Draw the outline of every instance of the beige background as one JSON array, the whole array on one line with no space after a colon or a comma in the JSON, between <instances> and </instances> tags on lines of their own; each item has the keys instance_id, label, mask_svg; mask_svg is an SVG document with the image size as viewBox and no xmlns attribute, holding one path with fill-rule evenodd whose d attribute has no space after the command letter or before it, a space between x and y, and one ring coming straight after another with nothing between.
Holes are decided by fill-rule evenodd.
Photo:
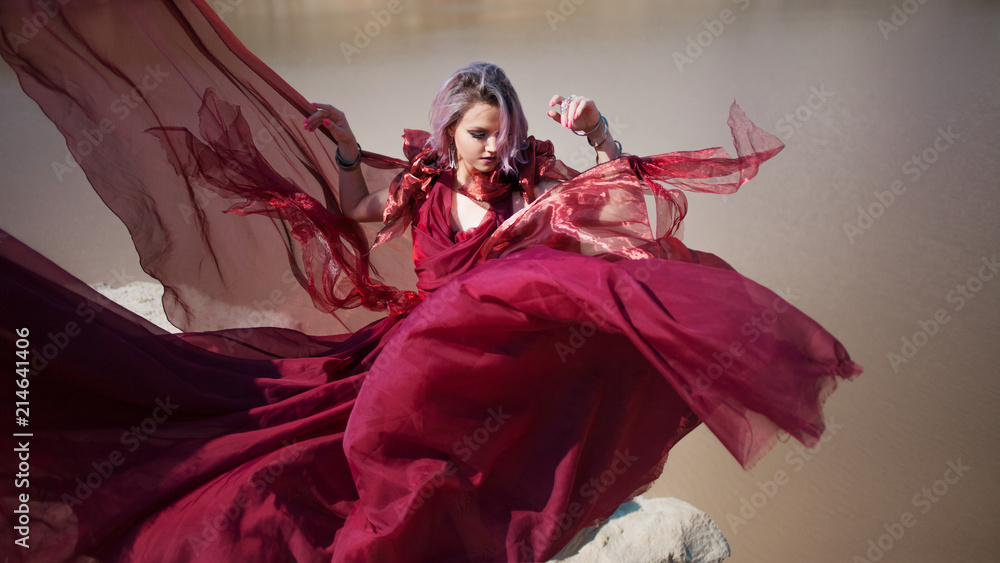
<instances>
[{"instance_id":1,"label":"beige background","mask_svg":"<svg viewBox=\"0 0 1000 563\"><path fill-rule=\"evenodd\" d=\"M820 449L809 453L783 442L751 472L744 472L703 428L677 446L652 493L679 497L709 512L731 542L734 562L856 562L881 541L881 562L1000 562L998 462L998 315L1000 276L982 266L1000 250L997 191L1000 154L1000 5L994 2L903 1L811 2L756 1L678 2L587 0L402 1L386 25L369 23L389 2L221 0L215 4L225 20L252 50L309 99L333 103L346 111L365 149L398 155L402 127L425 128L428 105L443 77L472 60L491 60L507 69L528 112L533 135L554 140L560 157L579 166L591 157L586 144L546 120L547 99L556 92L594 97L629 153L648 154L721 145L732 148L725 117L734 97L757 124L782 137L788 147L738 194L726 197L692 195L686 233L688 245L720 254L747 275L782 294L838 335L867 373L840 388L827 405L831 431ZM59 134L22 92L6 65L0 67L0 173L0 225L88 282L120 283L143 278L125 229L92 193L79 169L57 179L51 165L68 154ZM890 357L941 309L947 319L907 362L892 367ZM367 24L376 33L347 57L343 50ZM859 207L880 215L850 237L844 225L859 226ZM897 191L887 209L875 205L894 185ZM958 463L971 467L960 476L947 470ZM893 526L908 512L910 527ZM935 160L922 170L913 158Z\"/></svg>"}]
</instances>

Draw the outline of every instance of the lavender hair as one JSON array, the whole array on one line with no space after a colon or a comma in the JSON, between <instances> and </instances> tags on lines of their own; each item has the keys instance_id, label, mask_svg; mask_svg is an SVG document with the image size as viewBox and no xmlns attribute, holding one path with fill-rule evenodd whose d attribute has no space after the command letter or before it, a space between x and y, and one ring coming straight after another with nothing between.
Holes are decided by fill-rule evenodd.
<instances>
[{"instance_id":1,"label":"lavender hair","mask_svg":"<svg viewBox=\"0 0 1000 563\"><path fill-rule=\"evenodd\" d=\"M428 143L440 158L450 159L450 145L452 140L448 132L472 106L478 103L486 103L499 108L501 123L496 150L500 160L501 172L515 173L515 163L524 161L523 151L527 137L528 123L517 94L503 70L492 63L476 62L458 70L443 83L430 107L429 118L433 131Z\"/></svg>"}]
</instances>

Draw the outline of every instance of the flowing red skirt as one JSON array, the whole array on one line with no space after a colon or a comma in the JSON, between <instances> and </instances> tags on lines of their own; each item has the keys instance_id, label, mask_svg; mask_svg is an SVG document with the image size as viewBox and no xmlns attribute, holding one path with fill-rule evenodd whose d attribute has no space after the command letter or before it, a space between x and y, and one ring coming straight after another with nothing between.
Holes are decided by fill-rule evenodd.
<instances>
[{"instance_id":1,"label":"flowing red skirt","mask_svg":"<svg viewBox=\"0 0 1000 563\"><path fill-rule=\"evenodd\" d=\"M402 321L389 317L345 337L321 339L279 329L172 336L161 334L72 280L48 262L9 238L4 244L2 325L5 349L16 349L19 328L28 328L31 345L31 438L3 438L8 452L23 442L30 450L30 485L16 490L4 480L4 520L15 524L16 492L30 495L31 551L36 560L58 560L84 554L104 560L150 561L287 560L307 561L544 560L555 554L578 530L604 517L658 476L669 448L698 422L697 410L740 438L738 457L762 454L774 433L757 433L759 411L812 445L823 430L818 406L835 379L858 371L841 346L813 321L769 291L730 270L677 261L647 260L612 262L539 247L487 263L436 292ZM4 542L17 532L6 526ZM5 473L15 468L6 456Z\"/></svg>"}]
</instances>

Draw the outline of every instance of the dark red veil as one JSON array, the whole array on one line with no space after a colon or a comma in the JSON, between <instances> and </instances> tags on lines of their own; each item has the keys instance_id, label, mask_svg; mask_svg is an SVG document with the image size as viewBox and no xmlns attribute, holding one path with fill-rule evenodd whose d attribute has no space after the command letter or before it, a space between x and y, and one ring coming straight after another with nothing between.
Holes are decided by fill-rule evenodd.
<instances>
[{"instance_id":1,"label":"dark red veil","mask_svg":"<svg viewBox=\"0 0 1000 563\"><path fill-rule=\"evenodd\" d=\"M5 1L0 14L3 57L17 73L22 86L66 137L68 149L104 202L123 220L131 235L145 270L165 286L164 307L171 322L187 332L274 324L315 334L330 334L357 328L380 316L361 309L335 309L359 303L362 294L352 288L366 283L367 265L363 256L373 232L363 233L356 223L338 220L337 177L333 156L336 146L328 134L304 132L299 123L314 110L307 101L243 46L205 1L71 2ZM323 237L294 232L291 224L264 213L250 218L223 211L235 206L241 214L260 211L240 204L238 189L265 185L279 195L307 194L299 212L325 218L319 227L331 239L346 243L321 249ZM371 185L387 185L405 163L371 154L362 165ZM373 253L374 267L408 260L407 242ZM195 170L210 177L228 174L233 190L224 194L194 180ZM412 286L412 268L391 268L398 286ZM313 308L307 286L318 285L329 300ZM316 201L335 212L320 214L309 208ZM336 274L325 266L336 263ZM308 240L305 250L295 247Z\"/></svg>"}]
</instances>

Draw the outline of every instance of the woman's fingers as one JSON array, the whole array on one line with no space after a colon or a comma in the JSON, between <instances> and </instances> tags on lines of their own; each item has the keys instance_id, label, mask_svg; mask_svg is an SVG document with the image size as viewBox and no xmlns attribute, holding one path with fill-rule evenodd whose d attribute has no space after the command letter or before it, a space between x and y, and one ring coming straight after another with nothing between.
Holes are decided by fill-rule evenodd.
<instances>
[{"instance_id":1,"label":"woman's fingers","mask_svg":"<svg viewBox=\"0 0 1000 563\"><path fill-rule=\"evenodd\" d=\"M339 144L346 144L351 145L357 142L351 129L344 113L336 108L328 104L312 103L317 110L304 121L304 130L313 131L321 125L327 126L334 140Z\"/></svg>"},{"instance_id":2,"label":"woman's fingers","mask_svg":"<svg viewBox=\"0 0 1000 563\"><path fill-rule=\"evenodd\" d=\"M326 120L326 113L318 111L317 112L308 117L304 122L304 129L309 131L313 131L321 124Z\"/></svg>"},{"instance_id":3,"label":"woman's fingers","mask_svg":"<svg viewBox=\"0 0 1000 563\"><path fill-rule=\"evenodd\" d=\"M325 119L325 113L317 112L308 117L304 122L304 129L311 131L315 130Z\"/></svg>"},{"instance_id":4,"label":"woman's fingers","mask_svg":"<svg viewBox=\"0 0 1000 563\"><path fill-rule=\"evenodd\" d=\"M549 105L554 108L546 113L555 121L558 121L565 128L567 123L566 119L568 113L566 105L563 103L570 98L559 95L554 95L550 100Z\"/></svg>"},{"instance_id":5,"label":"woman's fingers","mask_svg":"<svg viewBox=\"0 0 1000 563\"><path fill-rule=\"evenodd\" d=\"M322 124L329 125L343 121L344 117L343 113L332 106L328 104L312 103L317 110L303 122L305 130L313 131Z\"/></svg>"},{"instance_id":6,"label":"woman's fingers","mask_svg":"<svg viewBox=\"0 0 1000 563\"><path fill-rule=\"evenodd\" d=\"M576 125L575 130L579 131L588 132L594 129L598 124L600 117L600 113L597 109L594 100L587 98L583 98L580 103L576 108L575 117L574 121Z\"/></svg>"},{"instance_id":7,"label":"woman's fingers","mask_svg":"<svg viewBox=\"0 0 1000 563\"><path fill-rule=\"evenodd\" d=\"M568 113L568 125L571 130L577 130L577 120L582 110L585 106L588 100L588 99L584 97L574 96L571 102Z\"/></svg>"},{"instance_id":8,"label":"woman's fingers","mask_svg":"<svg viewBox=\"0 0 1000 563\"><path fill-rule=\"evenodd\" d=\"M574 106L577 103L578 99L575 95L570 95L562 100L560 107L562 117L561 121L564 128L572 129Z\"/></svg>"},{"instance_id":9,"label":"woman's fingers","mask_svg":"<svg viewBox=\"0 0 1000 563\"><path fill-rule=\"evenodd\" d=\"M554 95L550 100L549 105L554 108L546 112L554 121L558 121L563 127L578 131L589 131L595 127L599 118L599 113L593 100L582 96L573 95L569 96Z\"/></svg>"},{"instance_id":10,"label":"woman's fingers","mask_svg":"<svg viewBox=\"0 0 1000 563\"><path fill-rule=\"evenodd\" d=\"M555 95L550 99L549 106L554 108L547 111L546 114L556 122L561 122L561 117L559 105L563 96Z\"/></svg>"},{"instance_id":11,"label":"woman's fingers","mask_svg":"<svg viewBox=\"0 0 1000 563\"><path fill-rule=\"evenodd\" d=\"M559 105L562 101L563 97L559 95L553 95L549 102L549 106L554 108L546 113L556 121L560 121L560 110Z\"/></svg>"}]
</instances>

